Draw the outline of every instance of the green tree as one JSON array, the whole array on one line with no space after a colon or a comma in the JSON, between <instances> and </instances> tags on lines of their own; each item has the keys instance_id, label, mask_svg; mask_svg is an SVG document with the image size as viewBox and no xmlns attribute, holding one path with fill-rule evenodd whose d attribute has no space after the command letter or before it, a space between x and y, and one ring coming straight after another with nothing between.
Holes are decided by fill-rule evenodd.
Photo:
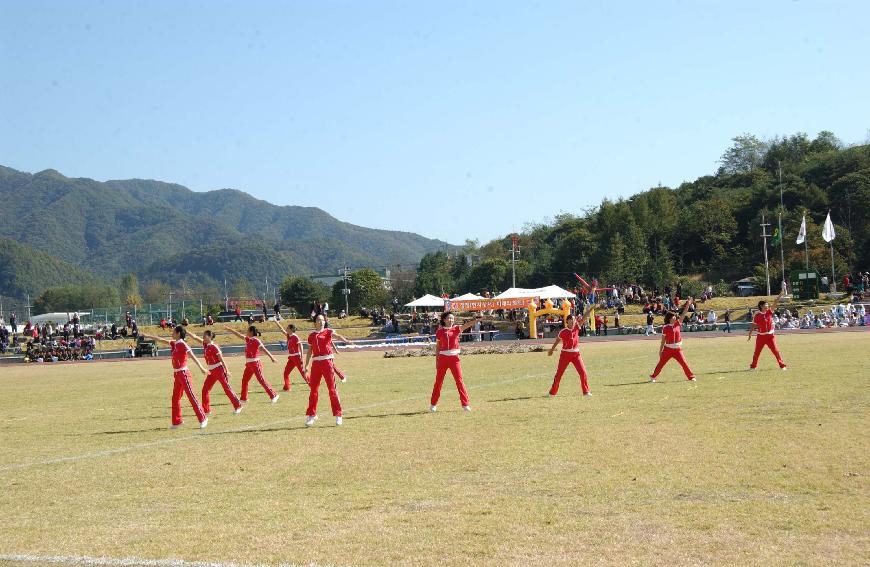
<instances>
[{"instance_id":1,"label":"green tree","mask_svg":"<svg viewBox=\"0 0 870 567\"><path fill-rule=\"evenodd\" d=\"M123 303L130 306L140 307L142 303L138 279L136 273L129 273L121 278L120 287L120 296Z\"/></svg>"},{"instance_id":2,"label":"green tree","mask_svg":"<svg viewBox=\"0 0 870 567\"><path fill-rule=\"evenodd\" d=\"M36 314L59 311L86 310L92 308L118 307L120 301L117 289L110 286L63 286L47 289L34 300L34 309Z\"/></svg>"},{"instance_id":3,"label":"green tree","mask_svg":"<svg viewBox=\"0 0 870 567\"><path fill-rule=\"evenodd\" d=\"M626 247L621 234L617 231L613 236L611 240L606 259L606 266L604 272L607 282L617 284L623 283L627 280L626 273Z\"/></svg>"},{"instance_id":4,"label":"green tree","mask_svg":"<svg viewBox=\"0 0 870 567\"><path fill-rule=\"evenodd\" d=\"M664 242L659 242L655 256L650 258L647 270L649 274L649 282L661 290L675 279L675 273L674 264L671 252Z\"/></svg>"},{"instance_id":5,"label":"green tree","mask_svg":"<svg viewBox=\"0 0 870 567\"><path fill-rule=\"evenodd\" d=\"M510 283L511 271L509 263L505 260L500 258L489 258L474 266L469 273L467 281L467 289L474 293L480 293L486 291L492 292L501 291L509 287Z\"/></svg>"},{"instance_id":6,"label":"green tree","mask_svg":"<svg viewBox=\"0 0 870 567\"><path fill-rule=\"evenodd\" d=\"M156 280L151 280L145 285L143 298L146 303L167 303L170 289L169 285Z\"/></svg>"},{"instance_id":7,"label":"green tree","mask_svg":"<svg viewBox=\"0 0 870 567\"><path fill-rule=\"evenodd\" d=\"M286 277L279 287L279 295L282 304L290 306L298 313L304 316L308 314L308 310L312 302L324 300L331 295L329 288L325 285L305 277ZM336 307L343 306L343 300L340 304L336 304Z\"/></svg>"},{"instance_id":8,"label":"green tree","mask_svg":"<svg viewBox=\"0 0 870 567\"><path fill-rule=\"evenodd\" d=\"M722 171L729 174L750 172L761 164L767 151L767 144L758 139L755 135L745 133L732 139L733 145L721 156L720 161Z\"/></svg>"},{"instance_id":9,"label":"green tree","mask_svg":"<svg viewBox=\"0 0 870 567\"><path fill-rule=\"evenodd\" d=\"M371 308L385 306L388 302L388 293L384 286L384 282L380 275L372 269L365 268L352 272L350 275L349 287L350 291L349 304L351 309L355 310L361 307L367 307Z\"/></svg>"},{"instance_id":10,"label":"green tree","mask_svg":"<svg viewBox=\"0 0 870 567\"><path fill-rule=\"evenodd\" d=\"M455 266L445 251L441 251L424 255L419 264L415 287L415 295L419 297L426 294L440 295L444 293L453 293L456 289L456 283L452 274Z\"/></svg>"}]
</instances>

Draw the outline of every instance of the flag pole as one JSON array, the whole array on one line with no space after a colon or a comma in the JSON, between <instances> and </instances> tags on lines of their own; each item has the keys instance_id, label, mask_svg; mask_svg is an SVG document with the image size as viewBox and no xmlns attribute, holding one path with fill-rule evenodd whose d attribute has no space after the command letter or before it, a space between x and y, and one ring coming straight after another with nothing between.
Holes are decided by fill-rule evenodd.
<instances>
[{"instance_id":1,"label":"flag pole","mask_svg":"<svg viewBox=\"0 0 870 567\"><path fill-rule=\"evenodd\" d=\"M782 213L784 209L782 182L782 173L781 162L778 162L778 173L780 196L780 208L778 214L778 226L780 237L781 267L782 282L786 281L784 261L784 235L782 227ZM781 289L781 292L785 293L785 289Z\"/></svg>"},{"instance_id":2,"label":"flag pole","mask_svg":"<svg viewBox=\"0 0 870 567\"><path fill-rule=\"evenodd\" d=\"M809 273L808 254L808 231L805 230L804 242L805 248L805 271ZM806 211L805 209L804 215L804 219L805 219Z\"/></svg>"},{"instance_id":3,"label":"flag pole","mask_svg":"<svg viewBox=\"0 0 870 567\"><path fill-rule=\"evenodd\" d=\"M836 292L836 279L834 271L834 257L833 244L833 240L830 241L831 260L832 270L832 274L831 287L834 292Z\"/></svg>"},{"instance_id":4,"label":"flag pole","mask_svg":"<svg viewBox=\"0 0 870 567\"><path fill-rule=\"evenodd\" d=\"M771 292L769 270L768 254L767 245L767 240L766 227L770 226L769 223L765 223L765 215L762 211L762 224L761 222L763 240L765 268L766 284L767 295L770 296Z\"/></svg>"}]
</instances>

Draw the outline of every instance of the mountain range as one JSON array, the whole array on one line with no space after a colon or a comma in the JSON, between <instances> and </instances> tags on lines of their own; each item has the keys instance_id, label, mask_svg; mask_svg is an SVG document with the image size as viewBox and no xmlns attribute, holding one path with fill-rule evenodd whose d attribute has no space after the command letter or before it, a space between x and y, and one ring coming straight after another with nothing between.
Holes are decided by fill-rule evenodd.
<instances>
[{"instance_id":1,"label":"mountain range","mask_svg":"<svg viewBox=\"0 0 870 567\"><path fill-rule=\"evenodd\" d=\"M0 166L0 277L0 294L18 297L61 283L113 282L126 273L136 273L140 281L155 280L170 282L184 281L189 285L218 285L244 277L251 281L280 281L288 275L334 274L343 265L375 267L416 264L425 253L452 247L446 243L412 233L366 228L337 220L318 207L277 206L232 188L198 193L176 184L138 179L101 182L85 178L69 178L52 169L33 174Z\"/></svg>"}]
</instances>

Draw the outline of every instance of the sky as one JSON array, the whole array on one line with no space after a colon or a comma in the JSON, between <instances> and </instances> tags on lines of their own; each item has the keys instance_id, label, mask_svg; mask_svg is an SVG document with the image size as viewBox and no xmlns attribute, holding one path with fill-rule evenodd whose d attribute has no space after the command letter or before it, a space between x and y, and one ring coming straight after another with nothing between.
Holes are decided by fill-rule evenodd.
<instances>
[{"instance_id":1,"label":"sky","mask_svg":"<svg viewBox=\"0 0 870 567\"><path fill-rule=\"evenodd\" d=\"M564 212L578 214L608 198L626 197L659 184L670 186L713 172L730 139L747 131L763 138L831 130L845 143L866 142L870 128L870 2L856 1L521 1L178 1L0 0L0 164L24 171L58 170L68 176L101 180L143 178L180 183L198 192L231 187L279 205L317 206L344 221L370 227L411 231L457 244L473 238L485 242Z\"/></svg>"}]
</instances>

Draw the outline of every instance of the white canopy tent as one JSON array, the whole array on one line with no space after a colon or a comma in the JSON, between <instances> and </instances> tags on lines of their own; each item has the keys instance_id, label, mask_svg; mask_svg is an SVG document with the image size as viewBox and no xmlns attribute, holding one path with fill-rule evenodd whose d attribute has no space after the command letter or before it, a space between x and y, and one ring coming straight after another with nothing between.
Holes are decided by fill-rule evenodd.
<instances>
[{"instance_id":1,"label":"white canopy tent","mask_svg":"<svg viewBox=\"0 0 870 567\"><path fill-rule=\"evenodd\" d=\"M76 313L80 318L92 314L89 312L55 312L32 316L30 319L31 323L35 324L40 323L44 323L50 321L54 322L56 324L66 324ZM18 325L21 325L20 321Z\"/></svg>"},{"instance_id":2,"label":"white canopy tent","mask_svg":"<svg viewBox=\"0 0 870 567\"><path fill-rule=\"evenodd\" d=\"M470 292L463 295L456 297L450 299L454 300L479 300L486 299L483 297Z\"/></svg>"},{"instance_id":3,"label":"white canopy tent","mask_svg":"<svg viewBox=\"0 0 870 567\"><path fill-rule=\"evenodd\" d=\"M434 296L430 294L427 294L422 297L415 300L405 305L407 307L444 307L444 301L442 298Z\"/></svg>"},{"instance_id":4,"label":"white canopy tent","mask_svg":"<svg viewBox=\"0 0 870 567\"><path fill-rule=\"evenodd\" d=\"M524 298L525 297L538 297L542 299L553 299L576 298L575 294L556 285L552 285L544 287L531 289L525 288L510 288L496 297L496 299Z\"/></svg>"}]
</instances>

